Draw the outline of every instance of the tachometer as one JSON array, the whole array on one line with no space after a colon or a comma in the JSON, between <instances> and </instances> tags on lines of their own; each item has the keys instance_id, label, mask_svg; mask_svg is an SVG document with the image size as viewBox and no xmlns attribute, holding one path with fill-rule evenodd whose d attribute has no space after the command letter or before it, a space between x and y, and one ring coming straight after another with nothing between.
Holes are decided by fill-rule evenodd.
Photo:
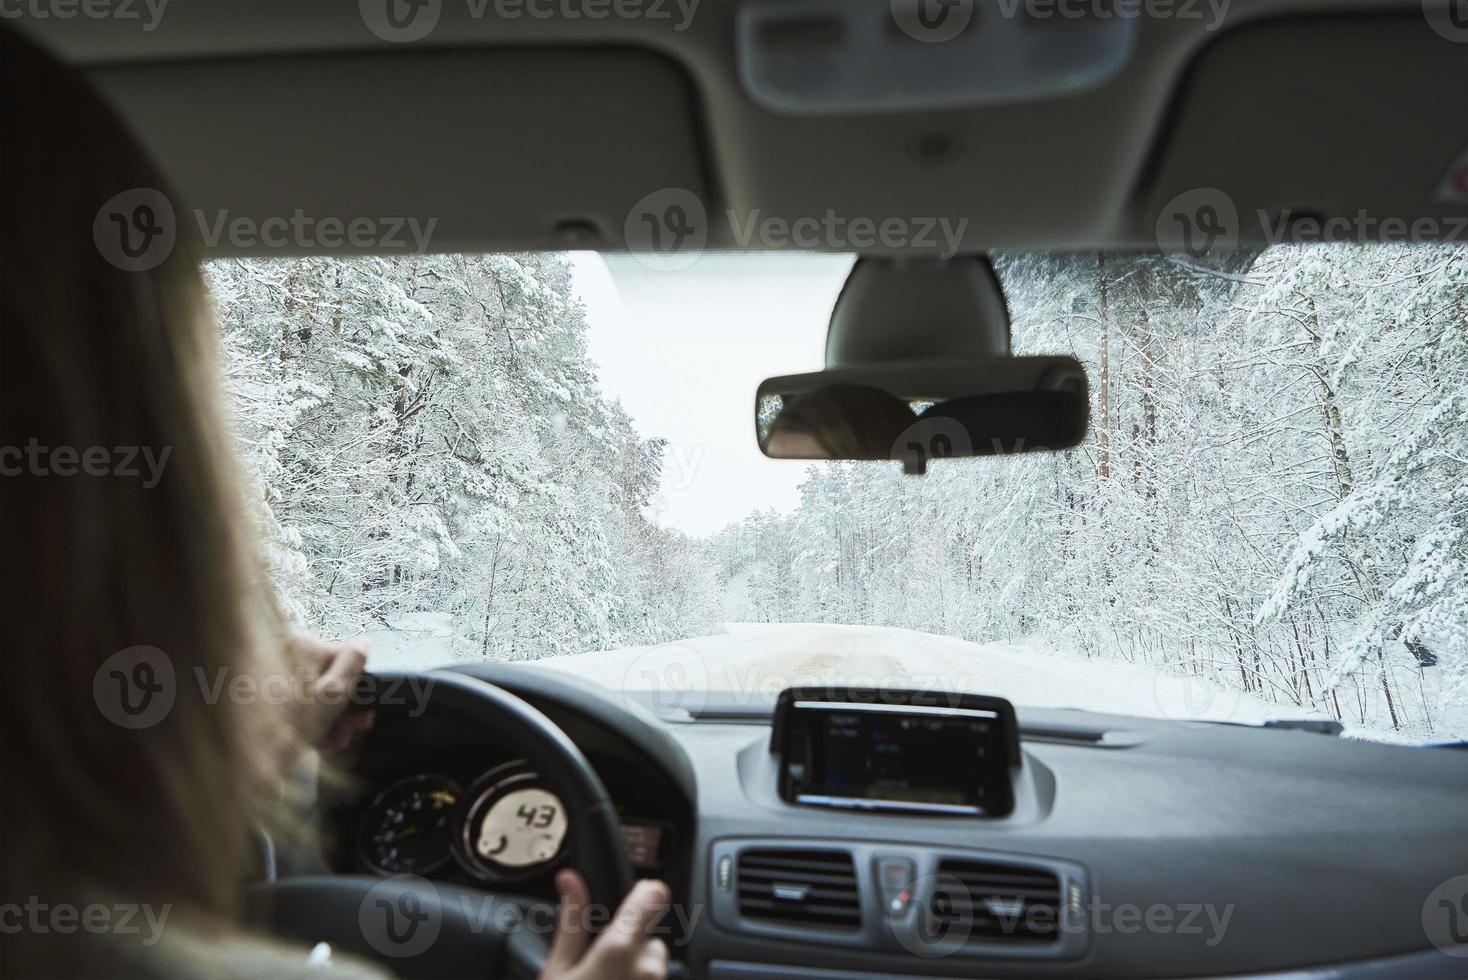
<instances>
[{"instance_id":1,"label":"tachometer","mask_svg":"<svg viewBox=\"0 0 1468 980\"><path fill-rule=\"evenodd\" d=\"M442 866L450 859L455 810L462 793L460 785L447 777L421 774L394 783L377 796L365 811L360 825L359 850L362 861L379 874L426 874Z\"/></svg>"},{"instance_id":2,"label":"tachometer","mask_svg":"<svg viewBox=\"0 0 1468 980\"><path fill-rule=\"evenodd\" d=\"M468 806L459 839L461 854L468 868L482 877L497 879L520 877L542 870L559 856L563 848L569 827L566 809L560 798L539 784L538 776L520 761L491 770L471 787Z\"/></svg>"}]
</instances>

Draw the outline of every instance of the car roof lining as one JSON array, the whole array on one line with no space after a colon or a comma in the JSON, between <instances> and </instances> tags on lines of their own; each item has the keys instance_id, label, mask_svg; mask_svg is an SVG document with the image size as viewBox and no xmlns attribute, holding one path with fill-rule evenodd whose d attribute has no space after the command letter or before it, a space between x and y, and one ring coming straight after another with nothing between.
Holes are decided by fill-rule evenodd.
<instances>
[{"instance_id":1,"label":"car roof lining","mask_svg":"<svg viewBox=\"0 0 1468 980\"><path fill-rule=\"evenodd\" d=\"M1453 142L1468 146L1468 56L1432 30L1415 0L1370 3L1317 0L1233 0L1222 31L1179 19L1143 22L1132 60L1111 80L1084 94L1011 105L840 116L782 116L755 105L737 77L732 0L704 0L687 29L630 19L485 22L448 5L430 43L386 45L366 31L352 2L232 4L200 0L174 8L152 33L81 19L28 24L41 41L86 69L141 134L192 209L235 216L411 216L436 222L431 251L491 251L628 247L629 211L647 196L668 188L686 188L707 207L707 248L854 250L851 234L802 243L739 229L768 229L770 219L903 219L914 241L860 251L933 251L947 244L936 232L919 241L918 223L949 219L957 250L1153 247L1158 213L1179 190L1205 186L1227 190L1244 216L1288 202L1302 171L1313 181L1311 207L1405 218L1463 214L1462 204L1435 201L1422 157L1446 167ZM419 150L415 158L382 130L382 161L348 153L354 130L372 132L386 102ZM389 246L255 246L225 239L211 247L220 254L400 250ZM1276 134L1312 114L1320 120L1309 139L1261 147L1256 122L1274 120ZM1339 93L1329 107L1300 96L1323 70ZM431 94L436 102L419 114L395 89ZM199 144L205 132L233 144L229 155ZM259 102L277 97L273 124L260 125ZM474 169L455 156L479 153L494 166ZM1383 194L1381 174L1412 173ZM1371 70L1340 73L1368 51ZM481 127L473 139L454 127Z\"/></svg>"}]
</instances>

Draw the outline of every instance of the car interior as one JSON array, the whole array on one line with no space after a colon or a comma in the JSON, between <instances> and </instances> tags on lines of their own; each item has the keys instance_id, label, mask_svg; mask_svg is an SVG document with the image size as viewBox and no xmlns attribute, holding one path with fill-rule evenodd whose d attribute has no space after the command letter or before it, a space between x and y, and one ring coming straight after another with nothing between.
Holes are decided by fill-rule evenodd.
<instances>
[{"instance_id":1,"label":"car interior","mask_svg":"<svg viewBox=\"0 0 1468 980\"><path fill-rule=\"evenodd\" d=\"M1009 3L985 0L711 0L511 4L449 0L191 0L169 6L152 30L126 19L23 15L12 24L85 74L119 110L191 207L264 226L277 215L370 215L405 229L364 246L347 236L278 242L202 230L210 256L402 254L417 248L408 219L434 217L431 250L448 253L853 251L859 256L832 313L824 372L772 378L758 394L753 433L768 456L898 460L920 474L930 457L1064 449L1085 437L1091 379L1075 358L1012 355L1009 310L989 256L1007 250L1174 250L1206 265L1192 234L1243 246L1302 239L1340 220L1371 242L1426 227L1429 240L1462 242L1468 221L1468 20L1461 0L1224 0L1220 3ZM624 694L533 663L485 662L369 675L361 700L377 712L374 730L313 796L322 853L264 837L251 903L258 922L280 937L366 956L401 977L535 977L546 959L546 937L525 926L554 904L553 871L577 867L597 902L613 908L638 877L660 877L674 890L666 931L674 976L732 980L910 977L1462 977L1468 972L1468 903L1449 942L1424 931L1424 905L1445 880L1468 872L1468 754L1344 739L1327 723L1204 724L1016 704L998 696L836 686L686 700L631 685ZM873 424L860 444L813 443L782 428L777 413L823 395L875 420L878 399L928 405L919 442ZM419 943L367 930L362 910L380 899L432 912L435 938ZM831 214L870 217L871 231L797 232ZM903 241L880 234L884 218L925 216ZM1364 230L1358 214L1400 218Z\"/></svg>"}]
</instances>

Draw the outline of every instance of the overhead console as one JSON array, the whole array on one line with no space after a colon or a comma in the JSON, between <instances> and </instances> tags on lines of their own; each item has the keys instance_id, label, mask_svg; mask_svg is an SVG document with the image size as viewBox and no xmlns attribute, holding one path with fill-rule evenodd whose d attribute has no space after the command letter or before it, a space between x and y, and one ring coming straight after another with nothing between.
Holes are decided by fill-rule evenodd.
<instances>
[{"instance_id":1,"label":"overhead console","mask_svg":"<svg viewBox=\"0 0 1468 980\"><path fill-rule=\"evenodd\" d=\"M1007 816L1014 810L1014 784L1021 765L1018 728L1013 707L1006 699L979 695L861 688L789 688L779 695L773 720L770 750L776 757L780 798L790 804L880 812L990 818Z\"/></svg>"}]
</instances>

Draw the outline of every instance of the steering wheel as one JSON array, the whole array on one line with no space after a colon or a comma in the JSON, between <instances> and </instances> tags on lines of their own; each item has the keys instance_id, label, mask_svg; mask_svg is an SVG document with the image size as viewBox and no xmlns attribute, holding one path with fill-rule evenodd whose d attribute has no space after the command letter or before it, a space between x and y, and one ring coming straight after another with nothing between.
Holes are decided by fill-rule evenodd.
<instances>
[{"instance_id":1,"label":"steering wheel","mask_svg":"<svg viewBox=\"0 0 1468 980\"><path fill-rule=\"evenodd\" d=\"M416 876L316 875L291 877L255 886L250 899L256 922L276 935L311 943L325 942L338 949L375 959L403 978L476 978L533 977L541 970L548 948L546 938L527 929L518 902L474 889L434 882ZM582 752L549 718L525 701L492 684L456 672L384 672L363 677L364 695L353 700L370 703L380 711L442 709L468 718L479 730L514 746L563 803L568 817L567 862L586 878L592 906L612 912L635 882L625 850L620 823L606 789Z\"/></svg>"}]
</instances>

